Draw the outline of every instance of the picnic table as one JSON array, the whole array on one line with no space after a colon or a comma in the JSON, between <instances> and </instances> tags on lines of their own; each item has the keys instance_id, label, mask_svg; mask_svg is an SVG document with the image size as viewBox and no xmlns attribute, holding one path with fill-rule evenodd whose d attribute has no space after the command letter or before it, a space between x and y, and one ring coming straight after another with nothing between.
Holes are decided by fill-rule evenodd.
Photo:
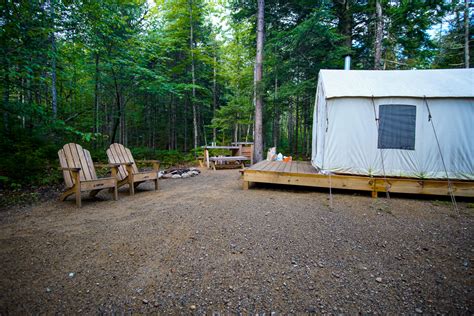
<instances>
[{"instance_id":1,"label":"picnic table","mask_svg":"<svg viewBox=\"0 0 474 316\"><path fill-rule=\"evenodd\" d=\"M241 162L242 167L244 162L245 161L250 160L252 164L253 160L253 144L245 144L237 143L232 146L204 146L204 158L206 162L207 168L211 167L215 170L215 166L218 162L222 163L227 162ZM211 157L209 155L209 149L223 149L231 151L231 156ZM251 149L249 152L249 147Z\"/></svg>"}]
</instances>

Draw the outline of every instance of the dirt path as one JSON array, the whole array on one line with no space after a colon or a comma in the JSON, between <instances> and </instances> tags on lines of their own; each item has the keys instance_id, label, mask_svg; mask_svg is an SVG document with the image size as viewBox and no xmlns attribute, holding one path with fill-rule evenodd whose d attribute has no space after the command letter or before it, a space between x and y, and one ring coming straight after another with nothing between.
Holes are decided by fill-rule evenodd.
<instances>
[{"instance_id":1,"label":"dirt path","mask_svg":"<svg viewBox=\"0 0 474 316\"><path fill-rule=\"evenodd\" d=\"M40 313L157 312L171 313L256 312L397 313L441 313L472 314L474 310L472 263L474 256L473 209L466 203L460 203L461 217L454 216L449 203L400 198L374 200L367 196L335 194L333 210L328 207L328 193L311 190L296 190L285 187L260 187L247 191L242 191L238 170L206 172L194 178L161 181L159 192L141 190L133 198L122 193L118 202L110 200L107 193L100 194L102 201L85 201L82 209L76 209L73 201L65 202L53 201L24 209L0 212L0 314ZM151 190L151 184L143 187Z\"/></svg>"}]
</instances>

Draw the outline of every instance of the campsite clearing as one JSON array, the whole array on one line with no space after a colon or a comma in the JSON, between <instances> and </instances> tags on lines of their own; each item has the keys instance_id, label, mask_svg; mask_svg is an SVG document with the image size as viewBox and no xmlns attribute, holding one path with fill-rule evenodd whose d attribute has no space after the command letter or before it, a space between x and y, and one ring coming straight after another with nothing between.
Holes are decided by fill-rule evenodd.
<instances>
[{"instance_id":1,"label":"campsite clearing","mask_svg":"<svg viewBox=\"0 0 474 316\"><path fill-rule=\"evenodd\" d=\"M107 191L97 196L102 201L84 199L82 209L76 209L73 200L62 202L53 200L29 207L7 209L0 211L0 313L60 313L141 312L184 313L245 312L390 313L430 313L472 314L474 310L472 289L473 227L474 221L472 204L459 202L460 216L453 212L448 201L422 200L398 197L373 199L369 196L340 192L333 196L333 208L329 209L327 189L320 189L257 185L254 190L242 191L238 170L225 170L218 172L203 170L201 177L160 181L160 190L155 192L152 183L145 184L132 196L128 196L126 187L120 190L120 201L113 201Z\"/></svg>"}]
</instances>

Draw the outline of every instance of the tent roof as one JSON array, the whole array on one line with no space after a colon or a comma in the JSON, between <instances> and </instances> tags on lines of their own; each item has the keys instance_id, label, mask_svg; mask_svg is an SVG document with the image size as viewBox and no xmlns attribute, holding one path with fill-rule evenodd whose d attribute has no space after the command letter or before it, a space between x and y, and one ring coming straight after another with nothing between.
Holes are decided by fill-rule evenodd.
<instances>
[{"instance_id":1,"label":"tent roof","mask_svg":"<svg viewBox=\"0 0 474 316\"><path fill-rule=\"evenodd\" d=\"M393 70L389 71L361 70L321 70L319 75L323 85L326 98L359 97L404 97L451 98L474 97L474 69L441 69L439 70Z\"/></svg>"}]
</instances>

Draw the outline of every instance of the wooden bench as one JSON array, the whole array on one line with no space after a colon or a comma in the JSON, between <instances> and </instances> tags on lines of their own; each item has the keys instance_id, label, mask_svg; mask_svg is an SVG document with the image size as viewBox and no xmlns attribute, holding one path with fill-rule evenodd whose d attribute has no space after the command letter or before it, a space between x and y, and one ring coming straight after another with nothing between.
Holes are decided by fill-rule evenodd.
<instances>
[{"instance_id":1,"label":"wooden bench","mask_svg":"<svg viewBox=\"0 0 474 316\"><path fill-rule=\"evenodd\" d=\"M249 160L249 158L244 156L225 156L221 157L209 157L209 160L214 171L215 169L216 171L216 164L220 164L223 165L223 163L229 162L233 162L237 163L243 168L245 167L244 162L244 161Z\"/></svg>"}]
</instances>

